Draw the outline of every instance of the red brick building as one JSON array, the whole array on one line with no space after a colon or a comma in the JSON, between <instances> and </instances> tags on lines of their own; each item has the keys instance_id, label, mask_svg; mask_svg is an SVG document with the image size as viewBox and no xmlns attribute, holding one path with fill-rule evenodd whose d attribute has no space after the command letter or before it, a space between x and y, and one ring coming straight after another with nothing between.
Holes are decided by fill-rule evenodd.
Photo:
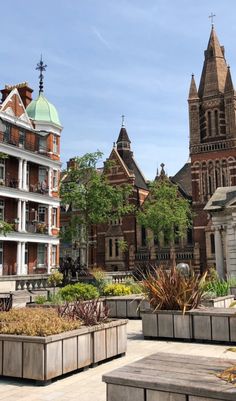
<instances>
[{"instance_id":1,"label":"red brick building","mask_svg":"<svg viewBox=\"0 0 236 401\"><path fill-rule=\"evenodd\" d=\"M25 83L12 86L6 85L2 92L2 102L0 106L0 150L1 154L0 161L0 219L12 224L15 230L6 235L0 234L0 275L21 275L43 273L49 273L51 268L59 265L59 222L60 214L58 190L60 167L60 136L62 129L56 109L44 96L42 82L40 82L40 91L36 100L32 100L32 89Z\"/></svg>"},{"instance_id":2,"label":"red brick building","mask_svg":"<svg viewBox=\"0 0 236 401\"><path fill-rule=\"evenodd\" d=\"M192 190L193 211L195 215L194 222L195 266L203 270L208 266L212 266L215 262L215 251L214 232L210 218L207 213L203 210L208 200L215 191L217 187L222 187L236 185L236 98L231 76L230 70L226 63L224 47L220 44L213 26L211 32L207 48L205 52L205 58L198 91L193 76L191 81L189 97L190 145ZM223 236L222 227L218 227Z\"/></svg>"}]
</instances>

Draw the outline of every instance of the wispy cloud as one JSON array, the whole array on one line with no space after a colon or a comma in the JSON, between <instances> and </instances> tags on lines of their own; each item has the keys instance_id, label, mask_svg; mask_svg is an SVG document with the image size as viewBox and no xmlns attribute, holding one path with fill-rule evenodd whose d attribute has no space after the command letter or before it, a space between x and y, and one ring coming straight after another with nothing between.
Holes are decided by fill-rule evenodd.
<instances>
[{"instance_id":1,"label":"wispy cloud","mask_svg":"<svg viewBox=\"0 0 236 401\"><path fill-rule=\"evenodd\" d=\"M92 28L93 35L94 34L97 38L107 49L111 50L111 47L107 40L106 40L99 30L94 26Z\"/></svg>"}]
</instances>

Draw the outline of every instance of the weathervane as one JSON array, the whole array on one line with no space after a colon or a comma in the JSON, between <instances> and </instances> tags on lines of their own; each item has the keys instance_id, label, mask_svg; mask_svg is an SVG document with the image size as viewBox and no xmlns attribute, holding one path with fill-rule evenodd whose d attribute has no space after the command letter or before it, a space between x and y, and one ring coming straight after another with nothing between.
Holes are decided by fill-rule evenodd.
<instances>
[{"instance_id":1,"label":"weathervane","mask_svg":"<svg viewBox=\"0 0 236 401\"><path fill-rule=\"evenodd\" d=\"M211 19L211 23L213 27L214 25L214 17L216 17L216 15L211 12L211 14L207 17Z\"/></svg>"},{"instance_id":2,"label":"weathervane","mask_svg":"<svg viewBox=\"0 0 236 401\"><path fill-rule=\"evenodd\" d=\"M123 115L121 116L122 120L122 127L124 127L124 122L125 116Z\"/></svg>"},{"instance_id":3,"label":"weathervane","mask_svg":"<svg viewBox=\"0 0 236 401\"><path fill-rule=\"evenodd\" d=\"M41 58L39 62L38 64L37 62L36 70L39 70L40 71L39 80L39 93L42 93L43 91L43 81L44 77L43 72L47 70L46 69L47 65L43 63L42 57L42 53L41 56Z\"/></svg>"}]
</instances>

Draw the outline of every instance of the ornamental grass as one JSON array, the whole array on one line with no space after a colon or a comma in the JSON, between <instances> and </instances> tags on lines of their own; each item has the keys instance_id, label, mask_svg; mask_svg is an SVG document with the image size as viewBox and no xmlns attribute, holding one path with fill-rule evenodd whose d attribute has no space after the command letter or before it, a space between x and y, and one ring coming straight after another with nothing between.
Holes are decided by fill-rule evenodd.
<instances>
[{"instance_id":1,"label":"ornamental grass","mask_svg":"<svg viewBox=\"0 0 236 401\"><path fill-rule=\"evenodd\" d=\"M56 310L51 309L33 308L35 309L25 308L18 309L13 309L8 312L0 312L0 334L12 334L17 335L36 336L45 337L51 335L73 330L78 328L81 326L81 322L79 320L75 321L59 316Z\"/></svg>"},{"instance_id":2,"label":"ornamental grass","mask_svg":"<svg viewBox=\"0 0 236 401\"><path fill-rule=\"evenodd\" d=\"M204 292L202 283L205 281L205 273L201 278L193 273L188 277L184 276L181 272L174 267L169 271L162 268L158 269L152 266L143 275L142 285L147 298L154 310L180 310L184 313L189 310L197 308L201 301Z\"/></svg>"}]
</instances>

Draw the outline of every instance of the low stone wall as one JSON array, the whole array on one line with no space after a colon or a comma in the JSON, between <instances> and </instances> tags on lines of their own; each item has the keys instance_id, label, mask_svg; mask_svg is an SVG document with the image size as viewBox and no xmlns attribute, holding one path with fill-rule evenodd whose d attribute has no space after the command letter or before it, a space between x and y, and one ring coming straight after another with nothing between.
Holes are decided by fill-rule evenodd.
<instances>
[{"instance_id":1,"label":"low stone wall","mask_svg":"<svg viewBox=\"0 0 236 401\"><path fill-rule=\"evenodd\" d=\"M232 366L236 361L213 358L184 355L174 354L158 353L147 357L133 363L120 368L104 375L102 379L107 385L107 401L184 401L236 401L236 388L233 384L223 381L217 377L217 374Z\"/></svg>"},{"instance_id":2,"label":"low stone wall","mask_svg":"<svg viewBox=\"0 0 236 401\"><path fill-rule=\"evenodd\" d=\"M180 339L196 341L225 342L231 344L236 344L236 315L234 309L207 308L205 309L198 309L188 312L184 315L179 311L166 311L146 312L142 313L142 325L144 337L176 339Z\"/></svg>"},{"instance_id":3,"label":"low stone wall","mask_svg":"<svg viewBox=\"0 0 236 401\"><path fill-rule=\"evenodd\" d=\"M19 276L15 275L11 276L1 276L0 279L0 292L7 292L11 291L24 290L43 289L47 287L47 282L49 275L47 274L37 274L33 275L29 275Z\"/></svg>"},{"instance_id":4,"label":"low stone wall","mask_svg":"<svg viewBox=\"0 0 236 401\"><path fill-rule=\"evenodd\" d=\"M125 353L127 345L126 330L127 320L116 320L96 326L80 328L80 329L46 337L35 337L16 335L0 335L0 375L36 380L40 382L45 382L63 374L77 370Z\"/></svg>"}]
</instances>

